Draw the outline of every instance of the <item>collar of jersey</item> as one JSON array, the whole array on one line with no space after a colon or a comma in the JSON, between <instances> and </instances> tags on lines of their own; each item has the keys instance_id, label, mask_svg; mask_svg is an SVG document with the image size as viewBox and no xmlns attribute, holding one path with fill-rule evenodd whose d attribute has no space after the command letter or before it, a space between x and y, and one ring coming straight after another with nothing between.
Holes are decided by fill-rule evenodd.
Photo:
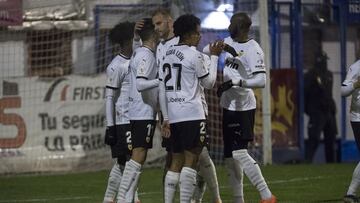
<instances>
[{"instance_id":1,"label":"collar of jersey","mask_svg":"<svg viewBox=\"0 0 360 203\"><path fill-rule=\"evenodd\" d=\"M154 53L154 51L150 48L144 45L140 46L148 49L152 52Z\"/></svg>"},{"instance_id":2,"label":"collar of jersey","mask_svg":"<svg viewBox=\"0 0 360 203\"><path fill-rule=\"evenodd\" d=\"M124 55L121 53L118 54L118 55L123 58L127 60L128 60L130 59L131 58Z\"/></svg>"}]
</instances>

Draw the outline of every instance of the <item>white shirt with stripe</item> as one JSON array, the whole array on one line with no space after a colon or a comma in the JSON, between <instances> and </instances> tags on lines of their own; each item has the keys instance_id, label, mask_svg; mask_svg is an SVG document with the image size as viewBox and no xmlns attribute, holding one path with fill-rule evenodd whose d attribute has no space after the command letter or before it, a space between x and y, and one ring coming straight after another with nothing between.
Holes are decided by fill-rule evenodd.
<instances>
[{"instance_id":1,"label":"white shirt with stripe","mask_svg":"<svg viewBox=\"0 0 360 203\"><path fill-rule=\"evenodd\" d=\"M153 88L139 92L136 87L136 79L139 78L150 80L156 79L158 72L158 68L157 70L155 55L153 51L146 47L142 46L135 50L130 61L131 84L130 99L130 108L129 112L130 116L130 120L154 120L157 106L158 96L158 88Z\"/></svg>"},{"instance_id":2,"label":"white shirt with stripe","mask_svg":"<svg viewBox=\"0 0 360 203\"><path fill-rule=\"evenodd\" d=\"M125 124L129 124L129 100L130 82L129 67L130 59L122 55L117 55L111 62L108 66L106 70L107 78L106 87L109 88L115 89L115 93L114 97L116 98L115 109L115 123L118 125Z\"/></svg>"},{"instance_id":3,"label":"white shirt with stripe","mask_svg":"<svg viewBox=\"0 0 360 203\"><path fill-rule=\"evenodd\" d=\"M228 44L234 48L238 54L238 56L234 57L230 54L226 52L225 61L225 66L223 72L223 78L224 82L237 78L244 79L248 79L252 77L255 73L265 72L264 55L263 51L259 45L255 40L251 39L246 42L242 43L235 42L230 36L224 39L224 43ZM254 109L256 108L256 101L254 93L251 88L246 88L235 86L228 90L223 93L221 97L220 104L225 109L233 111L244 111Z\"/></svg>"},{"instance_id":4,"label":"white shirt with stripe","mask_svg":"<svg viewBox=\"0 0 360 203\"><path fill-rule=\"evenodd\" d=\"M200 79L207 76L209 74L208 69L204 64L204 57L201 52L197 51L195 47L190 47L186 45L174 45L167 50L164 60L163 60L161 69L159 72L159 78L164 82L166 94L165 94L167 102L169 123L174 123L186 121L206 119L201 98L201 92Z\"/></svg>"},{"instance_id":5,"label":"white shirt with stripe","mask_svg":"<svg viewBox=\"0 0 360 203\"><path fill-rule=\"evenodd\" d=\"M360 88L356 89L354 89L351 94L352 98L351 97L350 114L350 120L356 122L360 122ZM358 60L358 61L351 65L348 70L346 77L342 84L344 86L349 86L353 87L353 84L357 81L360 76L360 60Z\"/></svg>"}]
</instances>

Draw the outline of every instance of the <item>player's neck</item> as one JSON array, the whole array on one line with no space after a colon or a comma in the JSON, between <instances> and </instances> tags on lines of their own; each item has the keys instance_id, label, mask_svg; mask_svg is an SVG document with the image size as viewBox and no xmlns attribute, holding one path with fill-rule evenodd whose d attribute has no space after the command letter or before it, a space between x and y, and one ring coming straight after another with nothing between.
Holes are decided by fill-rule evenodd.
<instances>
[{"instance_id":1,"label":"player's neck","mask_svg":"<svg viewBox=\"0 0 360 203\"><path fill-rule=\"evenodd\" d=\"M235 38L233 40L237 42L242 43L249 41L249 38L247 34L242 34L244 35L239 35Z\"/></svg>"},{"instance_id":2,"label":"player's neck","mask_svg":"<svg viewBox=\"0 0 360 203\"><path fill-rule=\"evenodd\" d=\"M169 33L165 40L168 40L174 37L174 33L173 32L169 32Z\"/></svg>"},{"instance_id":3,"label":"player's neck","mask_svg":"<svg viewBox=\"0 0 360 203\"><path fill-rule=\"evenodd\" d=\"M148 48L153 51L155 51L156 46L156 42L155 42L151 40L147 41L145 41L143 42L143 46Z\"/></svg>"},{"instance_id":4,"label":"player's neck","mask_svg":"<svg viewBox=\"0 0 360 203\"><path fill-rule=\"evenodd\" d=\"M121 48L119 53L124 56L129 58L132 54L132 47L123 47L125 48Z\"/></svg>"}]
</instances>

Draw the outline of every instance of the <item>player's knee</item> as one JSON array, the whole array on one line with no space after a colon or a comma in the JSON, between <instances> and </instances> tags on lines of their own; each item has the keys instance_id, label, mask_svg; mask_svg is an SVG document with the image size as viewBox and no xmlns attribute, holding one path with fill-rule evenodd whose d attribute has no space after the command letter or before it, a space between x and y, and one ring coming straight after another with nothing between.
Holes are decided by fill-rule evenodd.
<instances>
[{"instance_id":1,"label":"player's knee","mask_svg":"<svg viewBox=\"0 0 360 203\"><path fill-rule=\"evenodd\" d=\"M142 165L144 164L146 158L147 150L144 148L139 148L141 147L133 149L132 153L132 157L131 159Z\"/></svg>"},{"instance_id":2,"label":"player's knee","mask_svg":"<svg viewBox=\"0 0 360 203\"><path fill-rule=\"evenodd\" d=\"M183 155L179 154L175 155L172 156L171 164L169 170L175 172L180 172L182 167L183 167L184 163L184 159Z\"/></svg>"}]
</instances>

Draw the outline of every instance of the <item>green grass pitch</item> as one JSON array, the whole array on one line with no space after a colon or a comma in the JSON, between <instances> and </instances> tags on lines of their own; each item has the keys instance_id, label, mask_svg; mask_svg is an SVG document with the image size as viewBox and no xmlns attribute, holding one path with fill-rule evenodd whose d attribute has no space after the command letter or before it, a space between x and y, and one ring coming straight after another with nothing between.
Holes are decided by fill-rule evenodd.
<instances>
[{"instance_id":1,"label":"green grass pitch","mask_svg":"<svg viewBox=\"0 0 360 203\"><path fill-rule=\"evenodd\" d=\"M271 190L278 198L279 202L287 203L330 202L340 202L350 182L353 170L357 166L353 163L351 164L329 164L307 165L274 165L261 167L264 176ZM98 172L92 172L75 174L49 175L20 175L0 176L0 203L23 202L87 203L101 203L103 198L109 171L102 171ZM139 188L141 203L158 203L162 202L162 169L156 168L145 169L141 176ZM231 189L227 183L226 169L222 166L217 166L217 170L220 187L220 192L224 203L228 203L232 202L231 195ZM259 202L259 194L245 177L244 186L245 199L247 203L255 202ZM210 195L207 189L203 203L211 202Z\"/></svg>"}]
</instances>

